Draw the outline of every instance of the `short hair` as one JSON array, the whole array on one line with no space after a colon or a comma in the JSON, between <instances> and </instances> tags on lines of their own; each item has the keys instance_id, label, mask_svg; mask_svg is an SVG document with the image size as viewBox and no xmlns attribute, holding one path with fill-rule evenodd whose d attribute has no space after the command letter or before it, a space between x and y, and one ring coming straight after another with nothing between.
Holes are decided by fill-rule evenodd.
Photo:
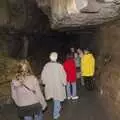
<instances>
[{"instance_id":1,"label":"short hair","mask_svg":"<svg viewBox=\"0 0 120 120\"><path fill-rule=\"evenodd\" d=\"M49 57L51 61L56 61L58 59L58 55L57 52L53 52L49 54L51 55Z\"/></svg>"}]
</instances>

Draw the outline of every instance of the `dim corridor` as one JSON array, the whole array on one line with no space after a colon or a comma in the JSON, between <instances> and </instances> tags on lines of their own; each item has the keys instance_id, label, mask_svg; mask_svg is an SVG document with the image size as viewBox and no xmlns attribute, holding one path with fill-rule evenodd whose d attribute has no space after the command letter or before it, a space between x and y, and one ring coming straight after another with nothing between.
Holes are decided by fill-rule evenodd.
<instances>
[{"instance_id":1,"label":"dim corridor","mask_svg":"<svg viewBox=\"0 0 120 120\"><path fill-rule=\"evenodd\" d=\"M79 87L79 93L80 99L76 101L68 101L66 100L63 105L63 110L61 112L61 117L57 120L113 120L109 117L111 116L105 111L103 107L96 91L88 91L85 89L81 87ZM0 109L0 120L19 120L17 116L17 114L14 106L12 105L5 105L4 107ZM52 101L49 101L48 104L48 108L44 115L44 120L53 120L52 117Z\"/></svg>"}]
</instances>

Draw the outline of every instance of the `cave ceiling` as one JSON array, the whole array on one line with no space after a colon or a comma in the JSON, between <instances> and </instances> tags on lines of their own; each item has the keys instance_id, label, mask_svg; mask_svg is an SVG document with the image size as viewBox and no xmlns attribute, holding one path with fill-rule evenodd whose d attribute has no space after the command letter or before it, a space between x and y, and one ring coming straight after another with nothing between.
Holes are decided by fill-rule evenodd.
<instances>
[{"instance_id":1,"label":"cave ceiling","mask_svg":"<svg viewBox=\"0 0 120 120\"><path fill-rule=\"evenodd\" d=\"M119 19L120 13L120 2L115 0L111 0L112 2L102 2L94 0L90 0L86 6L80 8L79 1L82 1L80 0L75 0L78 2L76 8L77 6L77 11L71 10L70 12L70 10L72 7L68 9L66 12L61 6L61 8L63 11L59 10L54 14L54 11L59 8L57 6L55 10L51 10L54 8L55 4L64 4L61 2L59 3L60 0L55 1L56 0L51 0L52 1L57 3L53 4L50 4L50 0L13 0L8 0L7 4L6 3L7 0L3 0L4 2L2 2L3 6L5 6L5 10L3 9L0 15L2 19L0 21L0 26L9 27L10 29L11 30L16 29L14 30L24 32L26 31L30 33L36 32L40 32L45 33L51 31L51 27L53 31L54 30L63 30L63 29L68 31L68 28L70 31L70 28L74 30L81 29L85 27L88 27L100 25L107 22ZM72 1L76 1L74 0L69 0ZM64 15L63 12L64 10L65 12L64 11ZM48 1L49 1L49 5L48 2ZM84 0L86 1L88 0Z\"/></svg>"},{"instance_id":2,"label":"cave ceiling","mask_svg":"<svg viewBox=\"0 0 120 120\"><path fill-rule=\"evenodd\" d=\"M75 1L76 3L77 12L74 5L72 10L68 9L62 17L59 15L62 15L58 13L57 12L55 16L52 15L52 18L50 12L53 6L53 4L50 6L52 6L51 8L48 4L39 6L48 17L50 19L51 27L51 28L56 29L68 28L72 28L76 27L76 28L80 27L80 28L88 26L100 25L107 22L119 19L120 13L120 1L118 0L85 0L68 0L71 1ZM89 2L83 7L82 8L80 2L84 1L82 2L87 1ZM38 0L36 1L40 1L42 0ZM75 2L71 3L74 4L74 3ZM61 9L63 9L62 7Z\"/></svg>"}]
</instances>

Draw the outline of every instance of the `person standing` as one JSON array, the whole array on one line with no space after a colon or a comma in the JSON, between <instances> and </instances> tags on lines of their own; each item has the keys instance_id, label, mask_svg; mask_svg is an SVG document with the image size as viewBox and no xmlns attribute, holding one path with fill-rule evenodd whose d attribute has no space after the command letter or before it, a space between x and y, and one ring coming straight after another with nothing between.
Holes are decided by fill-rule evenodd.
<instances>
[{"instance_id":1,"label":"person standing","mask_svg":"<svg viewBox=\"0 0 120 120\"><path fill-rule=\"evenodd\" d=\"M41 79L43 83L45 86L45 95L47 100L48 100L52 99L54 104L53 115L53 117L55 120L59 118L60 116L61 106L61 102L63 102L66 98L66 93L65 89L66 83L66 74L63 67L60 63L57 62L58 54L56 52L52 52L50 55L50 62L46 63L42 71L41 75Z\"/></svg>"},{"instance_id":2,"label":"person standing","mask_svg":"<svg viewBox=\"0 0 120 120\"><path fill-rule=\"evenodd\" d=\"M74 58L75 54L75 49L76 48L72 47L70 48L70 52L73 58Z\"/></svg>"},{"instance_id":3,"label":"person standing","mask_svg":"<svg viewBox=\"0 0 120 120\"><path fill-rule=\"evenodd\" d=\"M78 53L75 53L74 56L75 63L76 69L80 71L80 57Z\"/></svg>"},{"instance_id":4,"label":"person standing","mask_svg":"<svg viewBox=\"0 0 120 120\"><path fill-rule=\"evenodd\" d=\"M80 57L78 53L76 53L74 54L74 58L76 69L76 75L77 79L80 79Z\"/></svg>"},{"instance_id":5,"label":"person standing","mask_svg":"<svg viewBox=\"0 0 120 120\"><path fill-rule=\"evenodd\" d=\"M81 59L83 55L83 53L81 49L79 47L77 50L77 53L79 57L79 63L81 66ZM81 69L81 68L80 67L80 69Z\"/></svg>"},{"instance_id":6,"label":"person standing","mask_svg":"<svg viewBox=\"0 0 120 120\"><path fill-rule=\"evenodd\" d=\"M81 75L81 58L83 57L83 53L81 49L79 47L77 50L78 55L80 58L80 82L83 87L85 85L83 77Z\"/></svg>"},{"instance_id":7,"label":"person standing","mask_svg":"<svg viewBox=\"0 0 120 120\"><path fill-rule=\"evenodd\" d=\"M81 72L82 78L83 78L85 83L85 87L89 90L92 90L94 86L93 87L94 83L93 85L93 79L95 71L95 59L92 53L89 53L91 52L87 49L85 49L84 52L83 57L81 59Z\"/></svg>"},{"instance_id":8,"label":"person standing","mask_svg":"<svg viewBox=\"0 0 120 120\"><path fill-rule=\"evenodd\" d=\"M77 94L76 90L77 92L76 87L76 69L75 62L73 58L71 53L69 53L68 52L67 57L63 65L67 75L67 96L68 100L70 99L74 99L73 100L80 98L77 96ZM72 87L72 91L71 89Z\"/></svg>"},{"instance_id":9,"label":"person standing","mask_svg":"<svg viewBox=\"0 0 120 120\"><path fill-rule=\"evenodd\" d=\"M19 70L17 72L15 79L12 80L11 85L11 92L12 98L15 103L17 107L18 116L19 116L21 120L43 120L43 117L42 110L46 110L45 109L47 105L47 104L44 98L40 88L39 85L39 83L37 79L30 70L27 65L26 60L25 62L21 62L19 66Z\"/></svg>"}]
</instances>

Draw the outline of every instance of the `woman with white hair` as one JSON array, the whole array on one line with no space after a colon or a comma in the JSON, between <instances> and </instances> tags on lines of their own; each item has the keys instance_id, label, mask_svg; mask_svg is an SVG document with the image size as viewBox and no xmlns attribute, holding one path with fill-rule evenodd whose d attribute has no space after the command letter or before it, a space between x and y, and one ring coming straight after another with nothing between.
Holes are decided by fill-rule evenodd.
<instances>
[{"instance_id":1,"label":"woman with white hair","mask_svg":"<svg viewBox=\"0 0 120 120\"><path fill-rule=\"evenodd\" d=\"M15 79L12 80L11 85L11 90L12 98L14 101L17 107L18 116L23 120L43 120L42 109L43 111L46 107L46 102L40 89L38 80L37 79L32 73L32 72L29 65L28 67L28 62L26 61L22 61L18 66L19 68L16 75Z\"/></svg>"},{"instance_id":2,"label":"woman with white hair","mask_svg":"<svg viewBox=\"0 0 120 120\"><path fill-rule=\"evenodd\" d=\"M60 63L57 62L58 54L56 52L52 52L50 55L50 62L47 63L44 67L41 74L41 79L43 83L45 86L45 95L47 100L48 100L52 99L54 103L53 117L54 119L58 119L60 117L61 103L66 97L66 93L65 89L66 83L66 74L63 67Z\"/></svg>"}]
</instances>

